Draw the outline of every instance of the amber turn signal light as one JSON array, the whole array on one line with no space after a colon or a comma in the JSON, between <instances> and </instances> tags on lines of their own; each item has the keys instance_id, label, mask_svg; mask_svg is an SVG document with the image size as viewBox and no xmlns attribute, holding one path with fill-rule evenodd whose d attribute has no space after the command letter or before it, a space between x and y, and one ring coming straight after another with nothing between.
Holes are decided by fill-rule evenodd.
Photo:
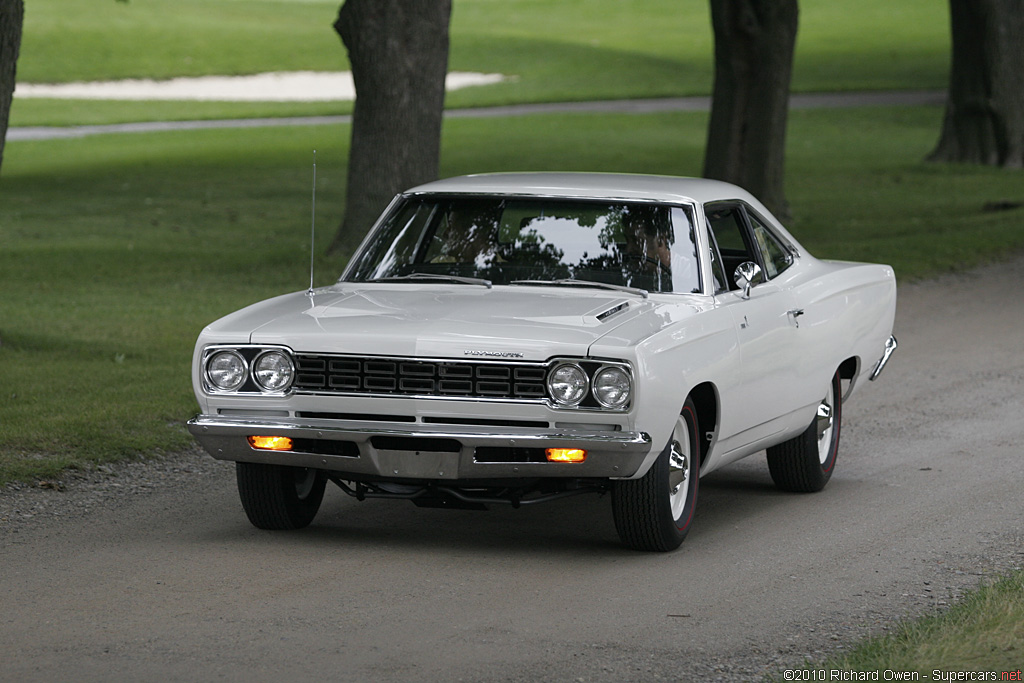
<instances>
[{"instance_id":1,"label":"amber turn signal light","mask_svg":"<svg viewBox=\"0 0 1024 683\"><path fill-rule=\"evenodd\" d=\"M288 451L292 450L293 444L291 439L287 437L277 436L249 436L248 441L252 448L259 450L284 451Z\"/></svg>"},{"instance_id":2,"label":"amber turn signal light","mask_svg":"<svg viewBox=\"0 0 1024 683\"><path fill-rule=\"evenodd\" d=\"M582 449L566 448L548 448L546 451L546 459L550 462L580 463L585 461L586 457L586 451Z\"/></svg>"}]
</instances>

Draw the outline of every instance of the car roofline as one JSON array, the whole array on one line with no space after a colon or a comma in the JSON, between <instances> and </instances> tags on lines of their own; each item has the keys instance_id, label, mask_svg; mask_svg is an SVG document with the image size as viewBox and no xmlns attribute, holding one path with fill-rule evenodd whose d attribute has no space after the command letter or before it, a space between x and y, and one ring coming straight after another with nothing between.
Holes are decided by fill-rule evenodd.
<instances>
[{"instance_id":1,"label":"car roofline","mask_svg":"<svg viewBox=\"0 0 1024 683\"><path fill-rule=\"evenodd\" d=\"M613 173L547 172L481 174L455 177L431 182L410 189L403 194L414 196L428 194L514 196L543 198L588 199L659 202L679 204L692 204L731 198L747 200L759 204L753 196L738 186L716 180L655 175Z\"/></svg>"}]
</instances>

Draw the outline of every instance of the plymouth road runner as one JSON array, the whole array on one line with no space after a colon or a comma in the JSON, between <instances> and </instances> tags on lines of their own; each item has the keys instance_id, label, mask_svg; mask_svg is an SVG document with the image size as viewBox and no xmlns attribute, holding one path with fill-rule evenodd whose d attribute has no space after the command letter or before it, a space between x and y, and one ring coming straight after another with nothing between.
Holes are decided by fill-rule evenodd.
<instances>
[{"instance_id":1,"label":"plymouth road runner","mask_svg":"<svg viewBox=\"0 0 1024 683\"><path fill-rule=\"evenodd\" d=\"M771 478L781 490L807 492L822 490L836 467L843 405L854 392L881 373L897 343L892 334L897 284L889 266L815 259L752 195L733 185L709 180L635 175L538 173L484 175L447 179L414 188L394 198L335 284L262 301L206 326L194 347L193 382L201 412L188 423L190 431L214 458L236 461L238 493L250 521L261 529L295 529L312 523L329 481L356 498L402 498L422 506L477 508L501 504L521 506L583 493L608 493L617 531L625 546L663 552L678 547L690 529L701 476L765 449Z\"/></svg>"}]
</instances>

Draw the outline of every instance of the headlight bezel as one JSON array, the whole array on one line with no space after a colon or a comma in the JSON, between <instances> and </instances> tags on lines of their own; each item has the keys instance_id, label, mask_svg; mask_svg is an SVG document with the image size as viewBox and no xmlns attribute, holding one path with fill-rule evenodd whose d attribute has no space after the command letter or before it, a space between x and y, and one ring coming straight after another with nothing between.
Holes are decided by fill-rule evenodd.
<instances>
[{"instance_id":1,"label":"headlight bezel","mask_svg":"<svg viewBox=\"0 0 1024 683\"><path fill-rule=\"evenodd\" d=\"M297 367L293 351L288 347L277 345L239 344L215 344L204 347L200 362L200 376L202 388L207 395L222 396L228 395L245 396L284 396L292 393L297 372ZM279 388L268 388L256 375L258 361L271 353L280 354L286 361L291 370L291 378ZM222 386L215 382L211 374L211 362L224 354L228 354L241 360L244 365L242 381L230 387Z\"/></svg>"},{"instance_id":2,"label":"headlight bezel","mask_svg":"<svg viewBox=\"0 0 1024 683\"><path fill-rule=\"evenodd\" d=\"M635 399L636 386L631 364L626 361L608 359L559 357L551 359L548 364L548 373L544 383L548 393L546 401L550 408L557 410L574 410L625 413L629 411ZM558 400L551 388L551 381L554 373L564 366L574 366L583 372L587 379L587 387L582 398L572 403L566 403ZM627 384L623 399L617 405L599 397L594 383L600 374L613 370L620 372Z\"/></svg>"}]
</instances>

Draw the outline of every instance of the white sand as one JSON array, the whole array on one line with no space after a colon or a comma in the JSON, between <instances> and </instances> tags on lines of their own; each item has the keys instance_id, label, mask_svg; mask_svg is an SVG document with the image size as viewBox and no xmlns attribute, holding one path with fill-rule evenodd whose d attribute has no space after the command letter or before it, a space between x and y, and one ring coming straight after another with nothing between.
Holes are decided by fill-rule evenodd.
<instances>
[{"instance_id":1,"label":"white sand","mask_svg":"<svg viewBox=\"0 0 1024 683\"><path fill-rule=\"evenodd\" d=\"M135 79L117 81L50 84L17 83L15 94L17 98L94 99L115 100L183 100L206 101L260 101L267 102L304 101L308 102L354 100L355 90L350 72L305 72L277 72L246 76L217 76L163 80ZM449 91L471 86L493 84L506 80L504 75L466 72L452 72L447 75L446 87Z\"/></svg>"}]
</instances>

